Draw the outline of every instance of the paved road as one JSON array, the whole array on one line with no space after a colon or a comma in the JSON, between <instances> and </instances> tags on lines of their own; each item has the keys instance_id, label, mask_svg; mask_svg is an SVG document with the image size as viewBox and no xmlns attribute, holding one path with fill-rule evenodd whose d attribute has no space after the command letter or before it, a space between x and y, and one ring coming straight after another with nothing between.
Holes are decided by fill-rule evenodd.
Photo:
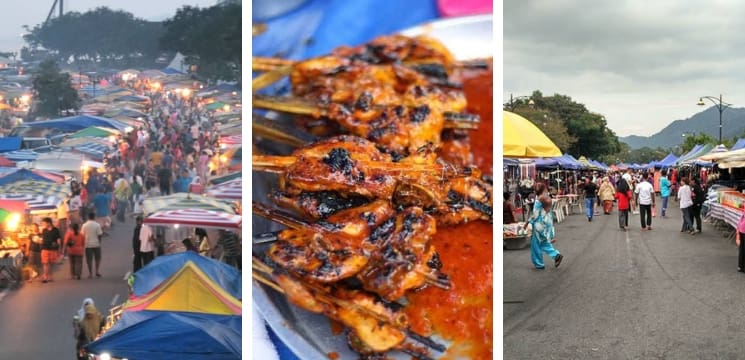
<instances>
[{"instance_id":1,"label":"paved road","mask_svg":"<svg viewBox=\"0 0 745 360\"><path fill-rule=\"evenodd\" d=\"M131 269L131 239L134 222L129 220L124 224L117 222L110 232L111 236L104 239L102 250L101 278L88 279L85 263L82 280L71 280L69 276L69 262L67 261L55 268L54 282L45 284L40 282L26 283L19 290L0 291L0 359L75 359L75 342L73 338L72 317L79 308L84 297L92 297L101 312L107 314L113 300L117 300L115 305L122 303L127 295L127 286L123 276Z\"/></svg>"},{"instance_id":2,"label":"paved road","mask_svg":"<svg viewBox=\"0 0 745 360\"><path fill-rule=\"evenodd\" d=\"M554 268L552 260L546 258L546 271L533 270L528 249L504 251L504 359L745 359L745 274L737 272L737 250L733 242L726 239L710 224L704 224L703 233L695 236L680 233L681 215L673 201L670 219L654 218L652 231L641 231L638 214L631 217L629 233L618 229L617 214L597 216L590 224L584 215L573 215L557 226L557 249L566 256L560 268Z\"/></svg>"}]
</instances>

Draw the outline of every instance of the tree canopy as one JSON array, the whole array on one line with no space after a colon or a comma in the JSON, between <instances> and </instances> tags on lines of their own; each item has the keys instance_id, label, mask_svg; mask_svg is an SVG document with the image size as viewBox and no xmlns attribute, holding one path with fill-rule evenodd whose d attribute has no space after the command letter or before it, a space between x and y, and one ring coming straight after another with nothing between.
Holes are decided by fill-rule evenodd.
<instances>
[{"instance_id":1,"label":"tree canopy","mask_svg":"<svg viewBox=\"0 0 745 360\"><path fill-rule=\"evenodd\" d=\"M683 141L681 145L682 152L683 154L688 152L692 149L699 144L710 144L717 145L719 141L707 133L693 133L691 134L684 134L685 136ZM733 144L726 145L729 147ZM723 142L727 142L726 140Z\"/></svg>"},{"instance_id":2,"label":"tree canopy","mask_svg":"<svg viewBox=\"0 0 745 360\"><path fill-rule=\"evenodd\" d=\"M555 142L563 152L567 152L576 156L584 156L594 159L602 158L607 155L616 154L621 148L618 138L613 131L608 128L604 116L589 111L583 104L573 101L569 96L557 94L550 97L544 97L540 91L534 91L530 97L530 101L521 99L509 105L515 112L523 115L543 130L545 134Z\"/></svg>"},{"instance_id":3,"label":"tree canopy","mask_svg":"<svg viewBox=\"0 0 745 360\"><path fill-rule=\"evenodd\" d=\"M109 65L132 66L138 64L152 63L159 53L158 40L163 31L162 23L156 22L150 22L136 18L130 13L119 10L115 11L105 7L100 7L84 13L70 12L44 23L37 25L32 29L27 28L28 32L24 37L31 47L24 52L28 53L40 47L50 50L59 62L67 62L71 59L77 62L82 61L99 62Z\"/></svg>"},{"instance_id":4,"label":"tree canopy","mask_svg":"<svg viewBox=\"0 0 745 360\"><path fill-rule=\"evenodd\" d=\"M161 49L181 52L189 65L196 65L197 73L209 80L217 80L240 81L241 75L241 4L228 3L205 8L185 6L178 10L175 16L165 21L165 31L160 40Z\"/></svg>"},{"instance_id":5,"label":"tree canopy","mask_svg":"<svg viewBox=\"0 0 745 360\"><path fill-rule=\"evenodd\" d=\"M33 113L37 116L51 117L58 116L63 111L80 109L81 101L76 90L72 87L69 74L61 72L55 61L48 60L41 63L38 72L33 78L32 87L34 98L34 108Z\"/></svg>"}]
</instances>

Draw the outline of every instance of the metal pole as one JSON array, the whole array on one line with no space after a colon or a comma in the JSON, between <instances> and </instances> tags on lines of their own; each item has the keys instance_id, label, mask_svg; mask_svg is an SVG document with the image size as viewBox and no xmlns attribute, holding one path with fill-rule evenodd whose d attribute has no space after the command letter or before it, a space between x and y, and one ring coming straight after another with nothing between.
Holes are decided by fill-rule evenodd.
<instances>
[{"instance_id":1,"label":"metal pole","mask_svg":"<svg viewBox=\"0 0 745 360\"><path fill-rule=\"evenodd\" d=\"M719 108L719 123L720 121L719 128L719 144L722 144L722 114L724 109L722 103L722 94L720 94L719 103L718 110Z\"/></svg>"}]
</instances>

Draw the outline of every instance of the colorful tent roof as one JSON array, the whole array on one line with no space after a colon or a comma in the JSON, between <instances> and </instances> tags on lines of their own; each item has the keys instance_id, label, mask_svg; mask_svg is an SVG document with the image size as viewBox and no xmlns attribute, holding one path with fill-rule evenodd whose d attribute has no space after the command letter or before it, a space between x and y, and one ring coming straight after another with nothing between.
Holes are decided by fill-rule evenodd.
<instances>
[{"instance_id":1,"label":"colorful tent roof","mask_svg":"<svg viewBox=\"0 0 745 360\"><path fill-rule=\"evenodd\" d=\"M215 177L209 179L209 183L213 185L215 185L223 183L237 178L241 178L242 174L241 170L236 172L234 172L219 176Z\"/></svg>"},{"instance_id":2,"label":"colorful tent roof","mask_svg":"<svg viewBox=\"0 0 745 360\"><path fill-rule=\"evenodd\" d=\"M0 186L2 186L26 180L37 181L51 183L61 183L64 181L64 177L39 170L31 170L22 168L0 167Z\"/></svg>"},{"instance_id":3,"label":"colorful tent roof","mask_svg":"<svg viewBox=\"0 0 745 360\"><path fill-rule=\"evenodd\" d=\"M22 137L0 137L0 152L10 151L17 150L21 148L22 141Z\"/></svg>"},{"instance_id":4,"label":"colorful tent roof","mask_svg":"<svg viewBox=\"0 0 745 360\"><path fill-rule=\"evenodd\" d=\"M745 139L741 138L731 147L730 151L745 148Z\"/></svg>"},{"instance_id":5,"label":"colorful tent roof","mask_svg":"<svg viewBox=\"0 0 745 360\"><path fill-rule=\"evenodd\" d=\"M145 199L143 203L143 208L144 214L151 214L157 211L185 209L198 209L235 214L235 212L229 203L213 198L199 195L184 193L177 193L167 196L163 196Z\"/></svg>"},{"instance_id":6,"label":"colorful tent roof","mask_svg":"<svg viewBox=\"0 0 745 360\"><path fill-rule=\"evenodd\" d=\"M220 144L224 144L225 146L229 146L242 145L242 135L238 134L239 135L234 135L224 136L220 138Z\"/></svg>"},{"instance_id":7,"label":"colorful tent roof","mask_svg":"<svg viewBox=\"0 0 745 360\"><path fill-rule=\"evenodd\" d=\"M200 255L191 251L188 251L157 257L149 264L132 275L132 290L133 296L137 297L142 296L150 292L163 282L181 269L186 263L191 262L195 264L209 279L217 284L228 293L236 299L242 299L242 283L241 272L236 268L219 261Z\"/></svg>"},{"instance_id":8,"label":"colorful tent roof","mask_svg":"<svg viewBox=\"0 0 745 360\"><path fill-rule=\"evenodd\" d=\"M54 196L47 196L27 194L0 193L0 199L21 201L25 202L27 207L30 211L31 214L41 214L53 212L56 213L57 209L61 204L62 200Z\"/></svg>"},{"instance_id":9,"label":"colorful tent roof","mask_svg":"<svg viewBox=\"0 0 745 360\"><path fill-rule=\"evenodd\" d=\"M2 154L7 159L15 162L26 161L34 161L38 157L38 153L31 150L17 150L8 152Z\"/></svg>"},{"instance_id":10,"label":"colorful tent roof","mask_svg":"<svg viewBox=\"0 0 745 360\"><path fill-rule=\"evenodd\" d=\"M33 128L45 128L58 129L67 132L75 132L93 126L99 126L124 131L127 127L127 125L115 120L107 118L89 115L79 115L75 116L61 118L50 120L25 123L23 125Z\"/></svg>"},{"instance_id":11,"label":"colorful tent roof","mask_svg":"<svg viewBox=\"0 0 745 360\"><path fill-rule=\"evenodd\" d=\"M69 136L70 139L80 138L83 137L87 137L106 138L110 136L119 134L119 131L109 128L93 126L94 127L89 127L79 131Z\"/></svg>"},{"instance_id":12,"label":"colorful tent roof","mask_svg":"<svg viewBox=\"0 0 745 360\"><path fill-rule=\"evenodd\" d=\"M125 311L117 322L102 336L85 347L88 352L95 354L108 353L114 358L125 359L194 360L240 360L242 351L241 324L243 317L182 312L148 311Z\"/></svg>"},{"instance_id":13,"label":"colorful tent roof","mask_svg":"<svg viewBox=\"0 0 745 360\"><path fill-rule=\"evenodd\" d=\"M4 186L0 186L0 192L8 193L33 194L47 196L54 196L61 199L65 198L71 194L70 185L45 182L25 180L9 184Z\"/></svg>"},{"instance_id":14,"label":"colorful tent roof","mask_svg":"<svg viewBox=\"0 0 745 360\"><path fill-rule=\"evenodd\" d=\"M176 210L170 210L158 211L151 214L144 219L144 223L155 226L158 225L179 225L206 228L231 229L240 229L242 224L240 215L229 214L224 212L217 212L200 209L180 209Z\"/></svg>"},{"instance_id":15,"label":"colorful tent roof","mask_svg":"<svg viewBox=\"0 0 745 360\"><path fill-rule=\"evenodd\" d=\"M206 192L208 196L210 196L221 199L242 199L242 178L239 178L227 181L220 184L214 185L207 188Z\"/></svg>"},{"instance_id":16,"label":"colorful tent roof","mask_svg":"<svg viewBox=\"0 0 745 360\"><path fill-rule=\"evenodd\" d=\"M183 267L146 295L129 299L123 306L124 311L158 310L167 311L191 312L224 315L242 315L241 301L232 296L214 282L193 262L187 261Z\"/></svg>"},{"instance_id":17,"label":"colorful tent roof","mask_svg":"<svg viewBox=\"0 0 745 360\"><path fill-rule=\"evenodd\" d=\"M654 166L657 167L662 168L666 168L674 166L678 158L675 154L671 153L669 153L666 157L659 161L655 162Z\"/></svg>"}]
</instances>

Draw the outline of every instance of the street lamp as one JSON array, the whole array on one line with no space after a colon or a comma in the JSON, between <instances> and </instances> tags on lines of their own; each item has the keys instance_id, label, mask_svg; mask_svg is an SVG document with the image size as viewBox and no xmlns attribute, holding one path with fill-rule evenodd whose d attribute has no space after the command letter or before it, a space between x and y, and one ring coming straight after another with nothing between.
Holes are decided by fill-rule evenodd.
<instances>
[{"instance_id":1,"label":"street lamp","mask_svg":"<svg viewBox=\"0 0 745 360\"><path fill-rule=\"evenodd\" d=\"M704 96L699 99L698 106L705 106L703 99L706 99L712 102L717 108L719 112L719 144L722 144L722 112L733 104L726 103L722 101L722 95L720 94L719 98L711 96Z\"/></svg>"},{"instance_id":2,"label":"street lamp","mask_svg":"<svg viewBox=\"0 0 745 360\"><path fill-rule=\"evenodd\" d=\"M510 94L510 96L509 107L511 111L514 111L515 106L514 101L517 100L528 99L528 104L531 108L532 107L536 104L535 103L531 96L518 96L513 98L513 94Z\"/></svg>"}]
</instances>

